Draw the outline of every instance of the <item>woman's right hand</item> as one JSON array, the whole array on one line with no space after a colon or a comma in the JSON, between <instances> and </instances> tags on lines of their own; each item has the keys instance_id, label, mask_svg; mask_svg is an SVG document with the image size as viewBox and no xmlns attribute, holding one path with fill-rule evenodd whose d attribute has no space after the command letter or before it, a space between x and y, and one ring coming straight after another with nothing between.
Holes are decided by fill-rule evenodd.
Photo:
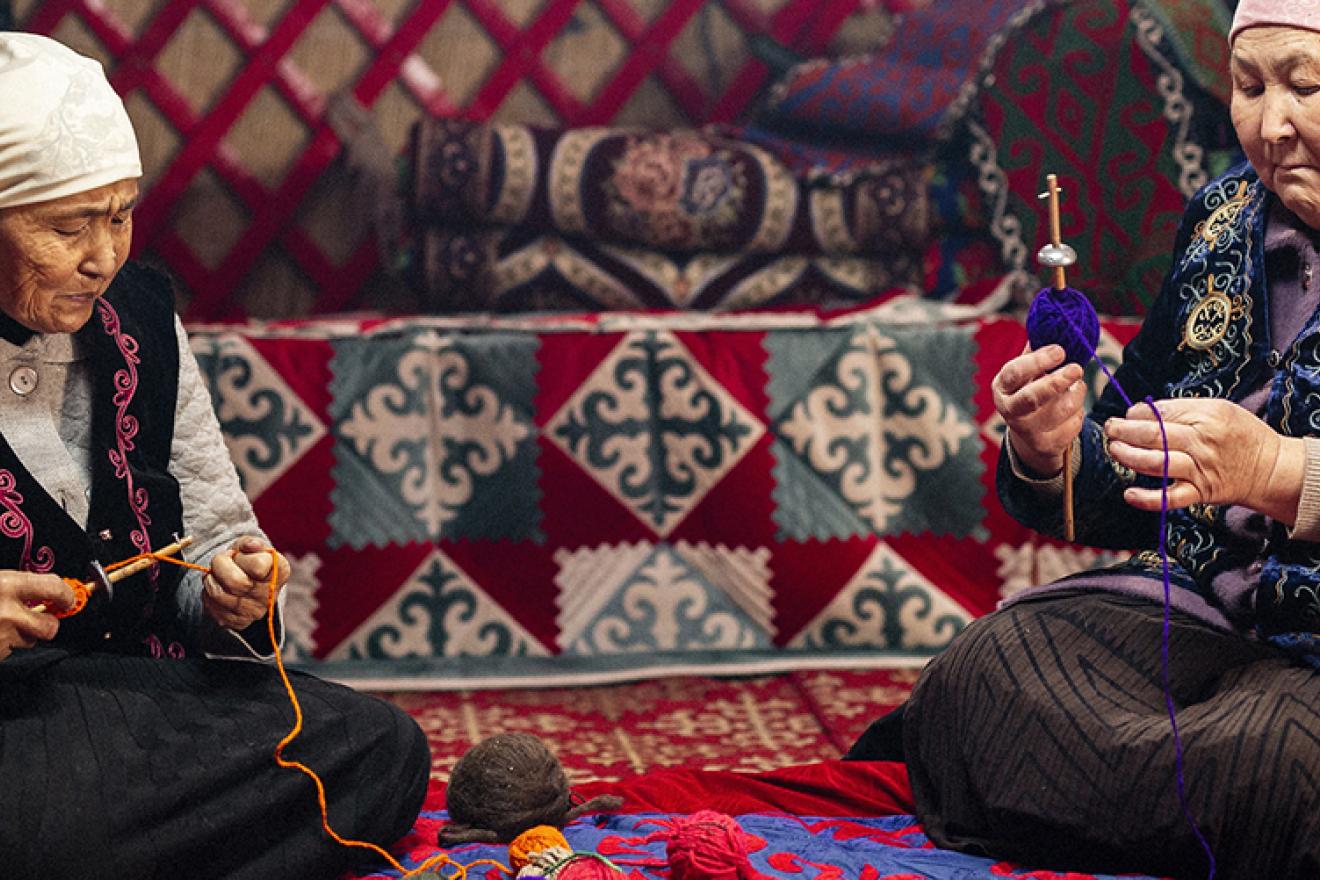
<instances>
[{"instance_id":1,"label":"woman's right hand","mask_svg":"<svg viewBox=\"0 0 1320 880\"><path fill-rule=\"evenodd\" d=\"M39 641L48 641L54 638L59 628L59 621L51 611L70 607L75 603L73 591L60 577L50 574L35 574L12 570L0 570L0 660L7 658L15 648L31 648ZM49 610L42 612L33 611L34 606L45 604Z\"/></svg>"},{"instance_id":2,"label":"woman's right hand","mask_svg":"<svg viewBox=\"0 0 1320 880\"><path fill-rule=\"evenodd\" d=\"M1043 478L1053 477L1062 471L1065 451L1079 434L1084 420L1085 385L1081 366L1072 363L1064 364L1065 353L1061 346L1051 344L1034 351L1028 346L1023 353L1004 364L992 382L993 403L1008 428L1006 437L1018 459L1033 475Z\"/></svg>"}]
</instances>

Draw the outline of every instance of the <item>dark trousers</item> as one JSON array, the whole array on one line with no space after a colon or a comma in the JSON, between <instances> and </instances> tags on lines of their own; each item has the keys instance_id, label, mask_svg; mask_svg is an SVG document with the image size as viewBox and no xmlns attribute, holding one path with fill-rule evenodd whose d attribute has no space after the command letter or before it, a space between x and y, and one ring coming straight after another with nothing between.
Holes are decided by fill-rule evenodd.
<instances>
[{"instance_id":1,"label":"dark trousers","mask_svg":"<svg viewBox=\"0 0 1320 880\"><path fill-rule=\"evenodd\" d=\"M1105 594L1069 592L1017 604L975 622L926 668L906 707L901 734L918 812L931 838L942 846L1045 868L1206 877L1208 863L1177 799L1174 746L1160 673L1162 609L1147 602ZM1170 636L1170 675L1185 758L1185 781L1190 811L1213 849L1220 878L1320 878L1320 674L1291 663L1274 649L1173 613Z\"/></svg>"},{"instance_id":2,"label":"dark trousers","mask_svg":"<svg viewBox=\"0 0 1320 880\"><path fill-rule=\"evenodd\" d=\"M50 649L37 654L22 651L0 664L0 865L7 880L86 877L161 880L168 878L251 880L336 878L365 851L340 847L323 833L312 780L274 763L273 748L294 725L291 706L273 667L254 663L194 660L173 661L105 655L72 656ZM410 829L425 796L430 766L426 737L408 716L387 703L308 676L292 675L304 713L304 730L284 755L312 766L327 785L331 826L342 836L388 845Z\"/></svg>"}]
</instances>

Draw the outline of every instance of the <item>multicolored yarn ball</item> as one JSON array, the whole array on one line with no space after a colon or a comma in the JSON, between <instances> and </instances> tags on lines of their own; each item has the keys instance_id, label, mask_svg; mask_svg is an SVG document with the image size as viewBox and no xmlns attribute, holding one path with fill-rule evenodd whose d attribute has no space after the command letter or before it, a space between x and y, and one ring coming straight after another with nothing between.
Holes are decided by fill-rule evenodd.
<instances>
[{"instance_id":1,"label":"multicolored yarn ball","mask_svg":"<svg viewBox=\"0 0 1320 880\"><path fill-rule=\"evenodd\" d=\"M1038 292L1031 303L1026 320L1028 339L1033 349L1039 349L1050 344L1057 344L1063 347L1066 361L1084 366L1091 360L1098 341L1100 328L1097 313L1087 297L1078 290L1068 287L1059 290L1048 286Z\"/></svg>"},{"instance_id":2,"label":"multicolored yarn ball","mask_svg":"<svg viewBox=\"0 0 1320 880\"><path fill-rule=\"evenodd\" d=\"M517 871L529 865L541 854L553 850L560 850L571 853L571 848L562 832L554 826L539 825L522 832L509 845L509 857L511 866Z\"/></svg>"},{"instance_id":3,"label":"multicolored yarn ball","mask_svg":"<svg viewBox=\"0 0 1320 880\"><path fill-rule=\"evenodd\" d=\"M538 826L523 832L509 844L509 858L519 880L614 880L623 874L602 855L574 852L558 829L548 826Z\"/></svg>"},{"instance_id":4,"label":"multicolored yarn ball","mask_svg":"<svg viewBox=\"0 0 1320 880\"><path fill-rule=\"evenodd\" d=\"M762 839L746 833L733 817L715 811L703 810L674 821L668 829L648 836L646 840L661 839L667 841L667 858L672 880L768 880L750 864L749 852L764 846Z\"/></svg>"},{"instance_id":5,"label":"multicolored yarn ball","mask_svg":"<svg viewBox=\"0 0 1320 880\"><path fill-rule=\"evenodd\" d=\"M516 873L517 880L556 880L562 868L566 866L573 859L575 854L570 848L557 846L533 853L530 857Z\"/></svg>"}]
</instances>

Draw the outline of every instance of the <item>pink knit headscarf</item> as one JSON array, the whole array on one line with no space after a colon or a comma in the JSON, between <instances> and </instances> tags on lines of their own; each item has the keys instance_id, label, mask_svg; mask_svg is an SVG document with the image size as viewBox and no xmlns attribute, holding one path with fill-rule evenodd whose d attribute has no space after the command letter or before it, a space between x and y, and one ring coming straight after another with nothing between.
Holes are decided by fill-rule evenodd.
<instances>
[{"instance_id":1,"label":"pink knit headscarf","mask_svg":"<svg viewBox=\"0 0 1320 880\"><path fill-rule=\"evenodd\" d=\"M1240 0L1232 24L1229 37L1230 44L1243 29L1256 26L1287 26L1320 32L1320 0Z\"/></svg>"}]
</instances>

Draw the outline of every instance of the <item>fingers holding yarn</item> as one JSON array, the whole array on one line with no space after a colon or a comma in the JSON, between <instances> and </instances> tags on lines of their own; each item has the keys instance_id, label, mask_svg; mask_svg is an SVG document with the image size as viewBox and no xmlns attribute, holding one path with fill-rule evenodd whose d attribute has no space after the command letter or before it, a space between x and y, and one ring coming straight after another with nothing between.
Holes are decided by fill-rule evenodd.
<instances>
[{"instance_id":1,"label":"fingers holding yarn","mask_svg":"<svg viewBox=\"0 0 1320 880\"><path fill-rule=\"evenodd\" d=\"M1056 345L1037 351L1030 351L1008 362L992 385L995 407L1004 420L1015 453L1035 475L1049 476L1061 470L1064 453L1080 432L1085 416L1084 406L1086 391L1081 367L1075 364L1058 367L1064 354Z\"/></svg>"},{"instance_id":2,"label":"fingers holding yarn","mask_svg":"<svg viewBox=\"0 0 1320 880\"><path fill-rule=\"evenodd\" d=\"M1165 496L1159 488L1146 488L1130 487L1124 491L1124 500L1135 509L1151 512L1159 512L1165 504ZM1169 485L1167 495L1167 504L1169 509L1180 509L1204 502L1201 492L1194 483L1187 481L1172 481Z\"/></svg>"},{"instance_id":3,"label":"fingers holding yarn","mask_svg":"<svg viewBox=\"0 0 1320 880\"><path fill-rule=\"evenodd\" d=\"M1118 463L1146 476L1162 477L1166 438L1169 458L1168 473L1171 480L1192 485L1171 493L1170 504L1241 504L1270 515L1288 516L1295 509L1304 466L1304 444L1295 438L1284 438L1255 414L1233 402L1216 399L1187 398L1157 401L1160 422L1149 405L1136 405L1122 418L1109 419L1104 428L1110 456ZM1150 495L1139 493L1135 497L1148 505Z\"/></svg>"},{"instance_id":4,"label":"fingers holding yarn","mask_svg":"<svg viewBox=\"0 0 1320 880\"><path fill-rule=\"evenodd\" d=\"M1055 344L1036 350L1029 347L1021 354L1007 361L1000 369L992 381L992 391L996 397L1009 397L1015 395L1033 382L1044 376L1054 373L1064 362L1065 353L1063 349ZM1075 366L1067 368L1067 375L1078 380L1083 374L1081 368Z\"/></svg>"},{"instance_id":5,"label":"fingers holding yarn","mask_svg":"<svg viewBox=\"0 0 1320 880\"><path fill-rule=\"evenodd\" d=\"M74 605L71 588L59 577L49 574L36 574L11 570L0 570L0 661L11 654L13 650L31 648L39 642L53 639L59 630L58 612ZM45 611L37 610L38 606L45 606Z\"/></svg>"}]
</instances>

